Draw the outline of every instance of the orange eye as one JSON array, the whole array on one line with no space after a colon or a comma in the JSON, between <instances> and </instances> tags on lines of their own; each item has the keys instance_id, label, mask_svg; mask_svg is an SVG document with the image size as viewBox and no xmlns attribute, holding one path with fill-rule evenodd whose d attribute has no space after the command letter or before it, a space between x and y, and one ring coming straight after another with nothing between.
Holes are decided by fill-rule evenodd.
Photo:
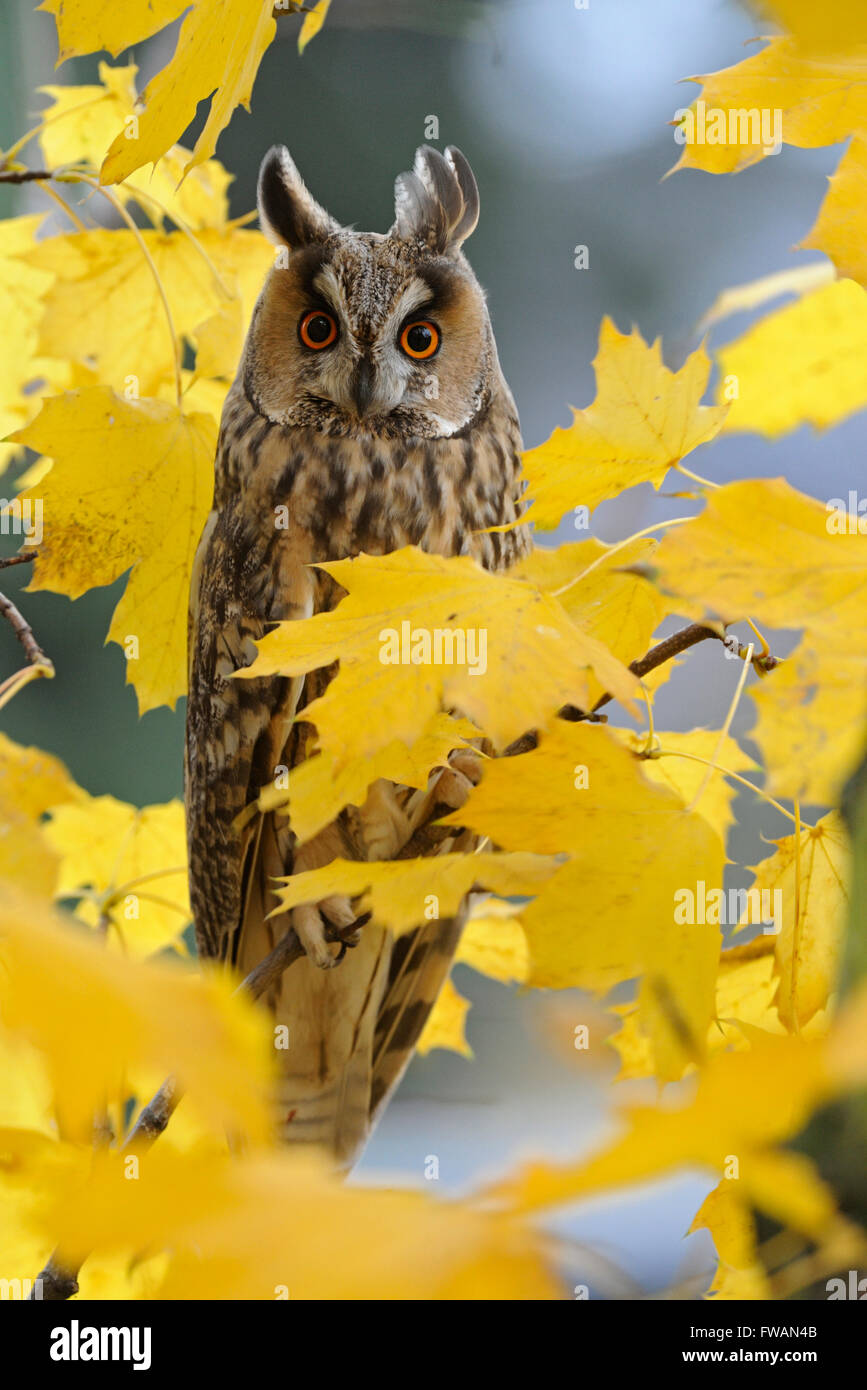
<instances>
[{"instance_id":1,"label":"orange eye","mask_svg":"<svg viewBox=\"0 0 867 1390\"><path fill-rule=\"evenodd\" d=\"M303 344L310 349L317 351L331 346L339 335L336 321L332 315L320 310L314 310L305 314L302 318L299 325L299 336Z\"/></svg>"},{"instance_id":2,"label":"orange eye","mask_svg":"<svg viewBox=\"0 0 867 1390\"><path fill-rule=\"evenodd\" d=\"M408 356L416 360L430 358L436 353L440 344L440 333L433 321L421 320L406 324L400 336L400 346Z\"/></svg>"}]
</instances>

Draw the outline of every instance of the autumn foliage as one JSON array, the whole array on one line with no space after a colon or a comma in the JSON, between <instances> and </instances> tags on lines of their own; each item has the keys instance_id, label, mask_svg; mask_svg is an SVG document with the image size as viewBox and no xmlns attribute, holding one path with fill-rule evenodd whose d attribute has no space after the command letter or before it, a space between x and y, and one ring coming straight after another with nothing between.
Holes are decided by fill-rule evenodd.
<instances>
[{"instance_id":1,"label":"autumn foliage","mask_svg":"<svg viewBox=\"0 0 867 1390\"><path fill-rule=\"evenodd\" d=\"M261 788L258 808L286 807L304 841L383 776L419 788L452 751L484 733L498 753L454 821L488 838L482 853L369 864L337 862L276 885L283 907L348 892L397 933L413 928L430 894L448 915L472 886L491 893L474 908L456 962L524 988L609 990L635 980L634 999L607 1014L623 1078L657 1078L644 1103L620 1107L620 1133L602 1150L563 1165L540 1159L464 1202L342 1185L321 1167L271 1146L266 1103L273 1056L269 1022L223 975L201 973L190 958L182 808L90 796L50 754L0 738L0 1018L0 1195L7 1222L0 1275L33 1278L56 1245L81 1271L82 1296L183 1298L276 1297L558 1298L567 1294L539 1218L587 1196L690 1166L706 1174L708 1194L693 1224L709 1229L719 1254L713 1297L771 1298L781 1291L757 1250L756 1211L807 1241L821 1269L864 1256L865 1238L811 1162L787 1147L818 1107L867 1083L867 995L856 985L837 1003L851 866L840 792L863 752L867 720L867 521L853 513L837 526L826 505L777 479L715 484L713 439L740 430L776 438L807 422L828 429L867 404L867 26L860 0L772 0L761 13L783 30L735 67L698 79L707 106L781 108L783 140L804 149L852 137L805 245L828 261L729 291L707 314L709 329L735 310L794 295L716 353L717 399L704 403L713 362L704 344L670 371L659 346L602 321L593 401L524 458L537 550L505 576L411 549L327 565L347 595L333 612L274 627L247 674L297 675L340 661L339 674L306 715L317 728L317 752L282 784ZM137 98L134 67L101 64L99 85L48 87L37 127L0 156L3 177L39 169L59 209L0 222L0 428L4 465L21 469L19 507L42 502L46 519L30 586L72 598L128 575L106 638L124 647L141 714L185 694L187 597L193 556L210 503L219 415L271 250L248 218L228 219L228 174L213 154L236 105L249 103L257 68L276 31L273 0L162 0L111 7L84 0L44 0L57 19L61 58L102 50L117 55L186 12L174 56ZM754 758L724 728L669 732L654 725L653 693L673 667L632 671L670 617L706 625L733 702L755 700ZM749 910L724 938L719 906L739 788L778 805L792 833L754 849L754 887L777 906L771 932ZM676 486L683 514L608 546L589 537L546 549L541 533L639 483ZM486 630L486 670L381 663L380 632L405 620L416 627ZM172 1073L185 1101L132 1180L120 1144L131 1114ZM465 1000L449 981L420 1044L468 1053ZM679 165L729 175L765 156L761 146L685 143ZM717 906L697 921L677 897L700 884ZM4 702L50 666L36 661L0 686ZM206 97L209 116L192 152L177 143ZM772 630L798 634L790 656L776 663L765 635ZM607 695L609 722L558 718L558 711L589 712ZM302 47L326 20L325 0L303 20ZM618 708L645 720L641 734L618 726ZM89 215L105 202L110 229ZM535 747L509 748L534 729ZM673 679L690 681L688 654Z\"/></svg>"}]
</instances>

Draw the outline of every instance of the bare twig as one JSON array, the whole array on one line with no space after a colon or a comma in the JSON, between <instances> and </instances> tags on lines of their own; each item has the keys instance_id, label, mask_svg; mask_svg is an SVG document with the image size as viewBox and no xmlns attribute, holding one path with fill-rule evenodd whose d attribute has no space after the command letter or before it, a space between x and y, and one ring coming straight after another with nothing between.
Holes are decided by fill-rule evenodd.
<instances>
[{"instance_id":1,"label":"bare twig","mask_svg":"<svg viewBox=\"0 0 867 1390\"><path fill-rule=\"evenodd\" d=\"M33 181L51 180L55 175L50 171L42 170L18 169L20 170L0 170L0 183L17 184L22 184Z\"/></svg>"},{"instance_id":2,"label":"bare twig","mask_svg":"<svg viewBox=\"0 0 867 1390\"><path fill-rule=\"evenodd\" d=\"M31 628L15 605L4 595L0 592L0 616L8 620L24 649L30 665L48 668L53 675L53 665L37 643Z\"/></svg>"},{"instance_id":3,"label":"bare twig","mask_svg":"<svg viewBox=\"0 0 867 1390\"><path fill-rule=\"evenodd\" d=\"M0 558L0 569L4 569L13 566L24 563L29 563L38 557L38 550L24 551L23 550L9 557Z\"/></svg>"}]
</instances>

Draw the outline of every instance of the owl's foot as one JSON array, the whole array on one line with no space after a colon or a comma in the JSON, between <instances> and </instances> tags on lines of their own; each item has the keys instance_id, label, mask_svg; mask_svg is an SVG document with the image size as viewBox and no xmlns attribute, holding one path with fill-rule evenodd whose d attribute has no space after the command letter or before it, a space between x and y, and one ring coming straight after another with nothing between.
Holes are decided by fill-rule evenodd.
<instances>
[{"instance_id":1,"label":"owl's foot","mask_svg":"<svg viewBox=\"0 0 867 1390\"><path fill-rule=\"evenodd\" d=\"M305 904L292 909L292 923L298 937L309 959L320 969L332 969L342 961L347 949L356 945L360 939L360 925L364 924L353 909L349 898L344 895L332 895L315 904Z\"/></svg>"},{"instance_id":2,"label":"owl's foot","mask_svg":"<svg viewBox=\"0 0 867 1390\"><path fill-rule=\"evenodd\" d=\"M455 811L462 809L473 787L479 784L482 774L482 761L473 749L461 749L453 752L449 758L449 764L441 773L435 785L436 802Z\"/></svg>"}]
</instances>

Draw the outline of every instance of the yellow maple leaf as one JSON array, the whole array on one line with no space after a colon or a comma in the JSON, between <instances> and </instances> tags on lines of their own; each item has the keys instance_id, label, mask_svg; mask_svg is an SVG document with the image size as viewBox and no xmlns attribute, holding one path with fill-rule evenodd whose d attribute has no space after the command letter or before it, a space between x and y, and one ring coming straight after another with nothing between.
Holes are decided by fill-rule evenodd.
<instances>
[{"instance_id":1,"label":"yellow maple leaf","mask_svg":"<svg viewBox=\"0 0 867 1390\"><path fill-rule=\"evenodd\" d=\"M773 18L793 38L800 48L818 53L844 51L848 48L867 43L867 15L860 0L831 0L819 7L813 0L751 0L754 9Z\"/></svg>"},{"instance_id":2,"label":"yellow maple leaf","mask_svg":"<svg viewBox=\"0 0 867 1390\"><path fill-rule=\"evenodd\" d=\"M261 59L276 34L273 0L195 0L181 26L173 58L150 80L139 101L143 108L134 138L123 131L116 137L102 165L100 177L103 183L118 183L143 165L156 163L178 139L195 118L199 103L210 98L210 108L192 155L185 165L182 177L212 156L219 136L239 104L248 110L253 84Z\"/></svg>"},{"instance_id":3,"label":"yellow maple leaf","mask_svg":"<svg viewBox=\"0 0 867 1390\"><path fill-rule=\"evenodd\" d=\"M687 924L675 921L676 894L685 888L696 892L699 879L715 888L722 880L723 844L699 812L687 813L682 799L671 789L645 778L641 762L602 726L562 723L547 732L534 752L486 763L483 777L463 808L442 822L466 825L507 850L522 849L544 854L568 853L571 860L554 874L520 915L531 953L530 985L560 988L576 986L604 993L618 982L642 976L641 1000L660 1076L681 1075L686 1064L701 1057L712 1010L720 937L717 925Z\"/></svg>"},{"instance_id":4,"label":"yellow maple leaf","mask_svg":"<svg viewBox=\"0 0 867 1390\"><path fill-rule=\"evenodd\" d=\"M535 894L554 871L553 862L535 854L447 853L431 857L380 862L361 862L336 859L322 868L301 872L276 882L284 885L275 891L281 902L275 913L334 894L363 897L359 911L371 910L376 923L399 934L436 918L456 915L466 894L476 885L507 896Z\"/></svg>"},{"instance_id":5,"label":"yellow maple leaf","mask_svg":"<svg viewBox=\"0 0 867 1390\"><path fill-rule=\"evenodd\" d=\"M36 819L51 807L80 798L84 795L59 758L36 747L19 745L0 732L0 802L5 814L13 807L22 814Z\"/></svg>"},{"instance_id":6,"label":"yellow maple leaf","mask_svg":"<svg viewBox=\"0 0 867 1390\"><path fill-rule=\"evenodd\" d=\"M800 246L823 251L833 263L839 275L856 281L863 287L867 286L867 213L867 139L857 135L852 140L835 173L829 177L829 190L823 202L816 222Z\"/></svg>"},{"instance_id":7,"label":"yellow maple leaf","mask_svg":"<svg viewBox=\"0 0 867 1390\"><path fill-rule=\"evenodd\" d=\"M128 1097L125 1075L129 1067L177 1077L185 1097L215 1126L244 1131L261 1140L270 1131L266 1101L271 1051L265 1021L247 1000L233 995L230 980L212 973L204 978L167 963L130 961L70 926L35 897L6 890L0 903L0 1015L7 1030L36 1046L49 1066L62 1132L90 1144L94 1115Z\"/></svg>"},{"instance_id":8,"label":"yellow maple leaf","mask_svg":"<svg viewBox=\"0 0 867 1390\"><path fill-rule=\"evenodd\" d=\"M717 766L739 774L756 767L755 761L745 753L735 739L726 736L718 752L719 732L707 729L696 729L688 731L670 732L655 731L663 755L642 759L642 772L649 781L672 789L685 804L691 804L705 780L708 762L716 757ZM728 830L735 820L731 807L738 788L729 784L723 774L716 774L704 788L696 809L714 829L725 846ZM641 752L648 742L646 734L625 730L611 730L635 753Z\"/></svg>"},{"instance_id":9,"label":"yellow maple leaf","mask_svg":"<svg viewBox=\"0 0 867 1390\"><path fill-rule=\"evenodd\" d=\"M471 1059L473 1054L465 1033L467 1015L470 1007L469 1001L458 992L451 979L447 978L437 998L417 1043L417 1050L422 1056L437 1048L445 1049Z\"/></svg>"},{"instance_id":10,"label":"yellow maple leaf","mask_svg":"<svg viewBox=\"0 0 867 1390\"><path fill-rule=\"evenodd\" d=\"M565 703L587 708L589 667L607 690L628 702L637 689L637 680L600 643L572 623L558 602L522 580L487 572L468 557L443 558L409 547L382 557L367 556L321 565L349 593L333 611L279 625L258 643L259 655L253 664L236 674L242 679L277 673L294 675L328 665L339 658L340 668L324 696L305 708L305 717L315 724L322 748L333 755L336 773L354 758L371 757L395 738L412 745L442 706L459 708L500 747L544 721ZM362 711L376 709L376 718L365 718ZM356 718L346 720L346 708L354 708Z\"/></svg>"},{"instance_id":11,"label":"yellow maple leaf","mask_svg":"<svg viewBox=\"0 0 867 1390\"><path fill-rule=\"evenodd\" d=\"M867 535L858 533L858 517L836 510L837 498L823 506L778 479L738 482L708 493L705 512L664 537L652 561L657 581L668 594L677 593L684 610L697 617L707 615L730 622L749 614L770 627L806 629L800 644L782 667L771 672L755 694L761 717L755 734L769 772L771 793L823 804L833 802L861 747L867 715L867 658L859 635L867 587Z\"/></svg>"},{"instance_id":12,"label":"yellow maple leaf","mask_svg":"<svg viewBox=\"0 0 867 1390\"><path fill-rule=\"evenodd\" d=\"M784 294L793 294L801 296L834 280L834 268L825 261L817 261L771 274L724 290L719 294L698 325L698 332L703 333L713 325L737 313L757 308Z\"/></svg>"},{"instance_id":13,"label":"yellow maple leaf","mask_svg":"<svg viewBox=\"0 0 867 1390\"><path fill-rule=\"evenodd\" d=\"M52 99L40 116L44 124L39 136L48 169L81 163L99 167L111 142L136 108L135 76L138 70L135 64L115 68L104 62L99 63L100 83L80 86L50 85L38 89ZM122 200L137 199L153 222L160 223L164 214L193 228L224 226L228 215L227 189L233 178L217 160L208 160L195 169L181 187L177 187L191 152L178 144L169 149L155 170L128 178L117 191Z\"/></svg>"},{"instance_id":14,"label":"yellow maple leaf","mask_svg":"<svg viewBox=\"0 0 867 1390\"><path fill-rule=\"evenodd\" d=\"M857 625L858 621L854 603L838 616L843 620L826 629L810 628L784 665L752 692L759 715L753 736L761 749L769 773L767 788L773 795L824 806L837 804L843 785L862 752L867 715L867 652L859 639L859 627L846 628L846 611Z\"/></svg>"},{"instance_id":15,"label":"yellow maple leaf","mask_svg":"<svg viewBox=\"0 0 867 1390\"><path fill-rule=\"evenodd\" d=\"M168 1299L416 1299L435 1300L554 1298L562 1292L547 1267L544 1239L508 1213L484 1211L468 1202L439 1202L422 1193L351 1187L311 1160L284 1151L238 1156L205 1154L179 1155L159 1144L142 1162L146 1180L128 1183L117 1159L96 1160L92 1179L80 1185L73 1201L58 1197L43 1219L65 1250L139 1248L171 1250L171 1261L157 1297Z\"/></svg>"},{"instance_id":16,"label":"yellow maple leaf","mask_svg":"<svg viewBox=\"0 0 867 1390\"><path fill-rule=\"evenodd\" d=\"M755 1220L749 1204L742 1199L735 1183L723 1180L707 1197L690 1225L689 1234L701 1229L709 1230L719 1257L719 1264L708 1294L719 1300L764 1300L771 1296L768 1278L758 1258Z\"/></svg>"},{"instance_id":17,"label":"yellow maple leaf","mask_svg":"<svg viewBox=\"0 0 867 1390\"><path fill-rule=\"evenodd\" d=\"M187 951L179 936L191 917L188 898L184 809L180 800L139 808L106 796L82 798L69 805L55 807L45 829L46 839L61 859L57 896L65 898L80 897L77 914L93 926L106 918L109 943L118 940L129 954L146 955L172 945L184 955Z\"/></svg>"},{"instance_id":18,"label":"yellow maple leaf","mask_svg":"<svg viewBox=\"0 0 867 1390\"><path fill-rule=\"evenodd\" d=\"M38 9L54 14L57 23L59 46L58 65L69 58L104 49L116 57L119 53L153 34L177 18L189 4L189 0L149 0L146 5L119 6L108 0L43 0Z\"/></svg>"},{"instance_id":19,"label":"yellow maple leaf","mask_svg":"<svg viewBox=\"0 0 867 1390\"><path fill-rule=\"evenodd\" d=\"M298 51L302 54L308 43L320 32L330 7L331 0L316 0L315 4L305 15L298 39Z\"/></svg>"},{"instance_id":20,"label":"yellow maple leaf","mask_svg":"<svg viewBox=\"0 0 867 1390\"><path fill-rule=\"evenodd\" d=\"M129 396L154 394L162 382L175 378L174 344L153 272L132 230L97 230L46 238L29 253L27 262L52 274L54 282L44 296L44 312L40 326L40 351L48 356L68 359L94 370L100 380ZM257 233L233 227L198 233L196 245L181 231L144 230L140 235L165 292L176 336L191 340L204 321L229 308L236 281L242 302L241 317L246 324L272 256L264 238Z\"/></svg>"},{"instance_id":21,"label":"yellow maple leaf","mask_svg":"<svg viewBox=\"0 0 867 1390\"><path fill-rule=\"evenodd\" d=\"M643 656L648 649L652 635L667 611L660 595L641 574L628 571L630 565L649 562L657 543L649 538L638 539L625 546L607 546L592 538L550 550L538 546L509 571L513 576L525 578L543 592L557 597L573 622L605 645L624 665ZM645 684L655 689L671 674L671 663L667 663L645 678ZM592 703L605 693L599 681L591 676L589 680L589 698Z\"/></svg>"},{"instance_id":22,"label":"yellow maple leaf","mask_svg":"<svg viewBox=\"0 0 867 1390\"><path fill-rule=\"evenodd\" d=\"M530 972L529 948L520 915L523 909L515 904L491 897L474 905L460 939L454 960L455 965L464 964L476 971L505 984L526 982Z\"/></svg>"},{"instance_id":23,"label":"yellow maple leaf","mask_svg":"<svg viewBox=\"0 0 867 1390\"><path fill-rule=\"evenodd\" d=\"M774 943L772 937L762 936L744 946L735 947L721 953L715 991L715 1016L708 1028L706 1046L708 1054L728 1047L743 1050L749 1047L749 1036L737 1026L742 1022L779 1035L785 1031L779 1021L774 1003L778 986L774 970ZM621 1064L616 1080L628 1080L653 1076L654 1060L650 1037L637 1004L614 1005L610 1011L622 1020L620 1029L607 1039L618 1055Z\"/></svg>"},{"instance_id":24,"label":"yellow maple leaf","mask_svg":"<svg viewBox=\"0 0 867 1390\"><path fill-rule=\"evenodd\" d=\"M211 502L216 429L211 415L184 415L175 407L156 400L125 401L104 386L47 400L38 418L15 438L54 457L54 467L37 489L49 518L30 588L51 590L75 598L96 585L111 584L132 566L125 592L114 613L108 637L125 648L128 657L127 680L135 686L141 712L164 702L172 706L186 688L186 618L192 558Z\"/></svg>"},{"instance_id":25,"label":"yellow maple leaf","mask_svg":"<svg viewBox=\"0 0 867 1390\"><path fill-rule=\"evenodd\" d=\"M838 280L786 305L755 324L744 335L719 350L720 383L717 398L733 401L725 427L727 431L753 431L774 439L807 422L820 429L836 424L867 405L867 377L863 365L867 349L867 292L852 280Z\"/></svg>"},{"instance_id":26,"label":"yellow maple leaf","mask_svg":"<svg viewBox=\"0 0 867 1390\"><path fill-rule=\"evenodd\" d=\"M775 841L776 852L753 867L755 890L779 895L779 931L775 939L775 960L780 982L777 1004L779 1016L788 1028L798 1031L818 1013L826 1009L836 987L848 913L849 843L842 817L835 811L820 819L814 828L801 831L799 853L795 834ZM748 914L740 925L748 925Z\"/></svg>"},{"instance_id":27,"label":"yellow maple leaf","mask_svg":"<svg viewBox=\"0 0 867 1390\"><path fill-rule=\"evenodd\" d=\"M35 247L35 235L42 220L41 216L27 216L0 221L0 313L4 327L0 348L0 440L25 423L39 408L39 391L24 391L44 374L45 364L41 356L39 328L44 309L44 299L55 279L53 272L28 264L25 258ZM19 451L20 446L0 442L0 472Z\"/></svg>"},{"instance_id":28,"label":"yellow maple leaf","mask_svg":"<svg viewBox=\"0 0 867 1390\"><path fill-rule=\"evenodd\" d=\"M677 122L683 137L683 151L675 168L696 168L717 174L737 172L766 158L783 143L807 149L837 143L853 131L867 127L867 45L852 44L818 56L805 51L790 37L779 37L738 64L714 73L688 79L702 85L702 95Z\"/></svg>"},{"instance_id":29,"label":"yellow maple leaf","mask_svg":"<svg viewBox=\"0 0 867 1390\"><path fill-rule=\"evenodd\" d=\"M667 472L699 445L714 437L722 426L727 407L700 405L710 371L710 361L702 347L693 352L679 372L671 372L662 362L660 341L647 345L637 330L623 336L608 317L601 323L598 350L594 363L597 385L597 398L591 406L574 412L573 424L567 429L557 428L547 442L525 453L523 462L529 497L534 501L529 517L542 529L554 529L566 511L581 506L589 509L639 483L650 482L658 490Z\"/></svg>"},{"instance_id":30,"label":"yellow maple leaf","mask_svg":"<svg viewBox=\"0 0 867 1390\"><path fill-rule=\"evenodd\" d=\"M301 844L333 821L344 805L362 806L372 783L381 777L402 785L420 788L426 786L431 770L447 764L450 751L464 746L480 732L467 720L454 718L442 712L434 716L425 730L410 747L395 739L370 757L352 759L342 770L336 771L334 759L329 753L320 753L308 758L295 768L278 771L273 781L260 793L257 804L264 813L287 805L290 812L293 832Z\"/></svg>"}]
</instances>

